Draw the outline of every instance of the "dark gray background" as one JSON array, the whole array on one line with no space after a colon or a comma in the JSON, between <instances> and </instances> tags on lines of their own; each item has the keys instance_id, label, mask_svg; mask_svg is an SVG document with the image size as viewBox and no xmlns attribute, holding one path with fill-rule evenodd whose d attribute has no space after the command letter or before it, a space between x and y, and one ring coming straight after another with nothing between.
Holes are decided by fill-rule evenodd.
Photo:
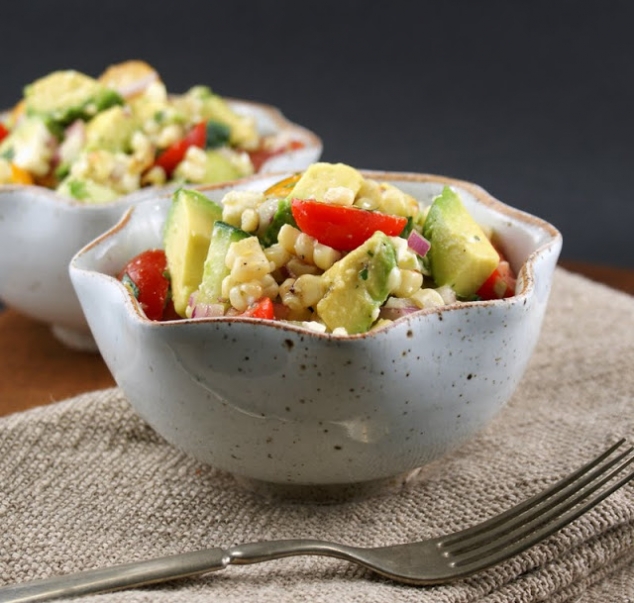
<instances>
[{"instance_id":1,"label":"dark gray background","mask_svg":"<svg viewBox=\"0 0 634 603\"><path fill-rule=\"evenodd\" d=\"M564 234L563 258L634 267L632 178L634 129L634 4L625 0L588 2L552 1L367 2L279 0L257 2L240 0L152 2L25 1L4 3L0 15L1 107L10 107L20 96L23 85L55 69L74 68L96 76L110 63L136 57L154 64L171 91L178 92L204 82L220 94L278 105L289 118L321 134L325 145L324 160L345 162L360 168L437 173L474 181L505 202L552 221Z\"/></svg>"}]
</instances>

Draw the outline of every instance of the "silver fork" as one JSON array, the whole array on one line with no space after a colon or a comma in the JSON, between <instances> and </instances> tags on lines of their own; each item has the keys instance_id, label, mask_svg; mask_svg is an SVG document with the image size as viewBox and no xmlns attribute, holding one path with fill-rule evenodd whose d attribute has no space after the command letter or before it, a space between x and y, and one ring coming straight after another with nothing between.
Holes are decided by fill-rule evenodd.
<instances>
[{"instance_id":1,"label":"silver fork","mask_svg":"<svg viewBox=\"0 0 634 603\"><path fill-rule=\"evenodd\" d=\"M429 540L376 548L361 548L318 540L300 539L248 543L224 549L214 548L46 579L0 588L0 603L44 601L62 597L76 596L142 586L198 575L236 565L257 563L297 555L316 555L340 558L360 565L395 581L419 585L441 584L468 576L504 561L541 541L577 518L634 478L634 469L623 472L634 460L633 447L622 448L626 442L622 439L596 458L544 491L508 510L468 529Z\"/></svg>"}]
</instances>

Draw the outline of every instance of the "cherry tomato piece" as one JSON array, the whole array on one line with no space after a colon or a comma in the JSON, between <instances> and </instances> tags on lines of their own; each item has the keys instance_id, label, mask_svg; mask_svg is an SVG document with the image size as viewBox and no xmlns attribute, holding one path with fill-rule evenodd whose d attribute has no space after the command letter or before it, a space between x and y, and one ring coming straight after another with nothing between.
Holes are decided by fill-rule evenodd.
<instances>
[{"instance_id":1,"label":"cherry tomato piece","mask_svg":"<svg viewBox=\"0 0 634 603\"><path fill-rule=\"evenodd\" d=\"M184 138L172 144L159 154L155 161L155 165L163 168L169 178L178 165L184 158L187 151L190 147L194 146L205 149L207 135L205 122L200 122L192 127Z\"/></svg>"},{"instance_id":2,"label":"cherry tomato piece","mask_svg":"<svg viewBox=\"0 0 634 603\"><path fill-rule=\"evenodd\" d=\"M167 263L164 251L156 249L145 251L131 259L117 277L131 289L148 319L157 321L163 319L167 306L170 282L166 275Z\"/></svg>"},{"instance_id":3,"label":"cherry tomato piece","mask_svg":"<svg viewBox=\"0 0 634 603\"><path fill-rule=\"evenodd\" d=\"M1 141L9 134L9 130L1 123L0 124L0 141Z\"/></svg>"},{"instance_id":4,"label":"cherry tomato piece","mask_svg":"<svg viewBox=\"0 0 634 603\"><path fill-rule=\"evenodd\" d=\"M271 299L265 296L247 308L241 315L242 316L264 319L274 319L275 317L274 305Z\"/></svg>"},{"instance_id":5,"label":"cherry tomato piece","mask_svg":"<svg viewBox=\"0 0 634 603\"><path fill-rule=\"evenodd\" d=\"M408 218L366 210L351 206L342 206L311 200L292 199L291 210L294 218L300 230L316 239L321 243L338 250L345 251L353 250L362 244L373 235L376 231L380 231L389 236L397 236L404 230Z\"/></svg>"},{"instance_id":6,"label":"cherry tomato piece","mask_svg":"<svg viewBox=\"0 0 634 603\"><path fill-rule=\"evenodd\" d=\"M508 261L501 259L497 267L478 290L477 295L482 299L486 300L501 299L515 295L516 277Z\"/></svg>"}]
</instances>

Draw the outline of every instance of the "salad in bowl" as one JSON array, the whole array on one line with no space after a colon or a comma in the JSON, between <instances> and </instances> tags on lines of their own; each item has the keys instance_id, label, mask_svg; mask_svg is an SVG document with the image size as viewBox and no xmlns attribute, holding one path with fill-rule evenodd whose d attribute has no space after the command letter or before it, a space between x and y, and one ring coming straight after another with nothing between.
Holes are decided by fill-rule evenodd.
<instances>
[{"instance_id":1,"label":"salad in bowl","mask_svg":"<svg viewBox=\"0 0 634 603\"><path fill-rule=\"evenodd\" d=\"M413 471L459 446L492 421L518 386L538 338L561 245L561 235L552 225L500 202L475 184L440 176L358 170L348 165L316 162L304 170L257 176L194 190L186 188L136 205L117 224L74 255L70 265L71 279L104 360L135 410L165 439L196 458L234 475L240 484L269 496L307 500L336 500L384 492L405 482Z\"/></svg>"},{"instance_id":2,"label":"salad in bowl","mask_svg":"<svg viewBox=\"0 0 634 603\"><path fill-rule=\"evenodd\" d=\"M516 275L505 255L504 246L491 228L479 224L465 207L458 192L447 185L432 199L418 199L398 186L366 176L351 166L321 162L281 180L262 191L231 190L217 203L196 190L177 189L166 220L162 249L148 249L130 260L119 276L139 301L147 317L153 320L211 317L256 317L297 325L319 332L346 335L364 333L412 312L454 303L505 298L515 294Z\"/></svg>"},{"instance_id":3,"label":"salad in bowl","mask_svg":"<svg viewBox=\"0 0 634 603\"><path fill-rule=\"evenodd\" d=\"M313 153L321 144L313 134L288 122L282 128L283 119L274 109L261 105L225 99L205 85L198 85L181 94L170 94L156 70L143 61L128 61L108 67L97 79L75 70L55 71L25 86L23 98L0 119L0 184L38 185L54 190L61 196L87 203L104 203L146 187L185 183L196 185L237 179L267 169L267 163L286 154ZM256 112L267 113L270 123L258 123Z\"/></svg>"},{"instance_id":4,"label":"salad in bowl","mask_svg":"<svg viewBox=\"0 0 634 603\"><path fill-rule=\"evenodd\" d=\"M96 351L95 344L68 277L68 263L76 251L117 222L125 210L144 199L184 186L195 187L281 170L302 170L320 157L322 148L319 137L305 128L287 120L278 109L258 103L221 97L206 86L195 86L183 94L170 94L155 69L141 61L129 61L109 67L97 78L72 70L55 71L25 86L24 97L9 111L0 115L0 301L23 314L50 325L56 337L71 348Z\"/></svg>"}]
</instances>

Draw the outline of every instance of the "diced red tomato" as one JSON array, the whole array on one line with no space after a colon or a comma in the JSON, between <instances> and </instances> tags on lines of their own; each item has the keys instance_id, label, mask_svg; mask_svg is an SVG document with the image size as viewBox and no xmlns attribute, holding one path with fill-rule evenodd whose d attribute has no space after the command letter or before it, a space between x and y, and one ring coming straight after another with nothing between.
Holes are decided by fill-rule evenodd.
<instances>
[{"instance_id":1,"label":"diced red tomato","mask_svg":"<svg viewBox=\"0 0 634 603\"><path fill-rule=\"evenodd\" d=\"M501 259L497 267L478 290L477 295L482 299L487 300L500 299L513 296L515 293L516 277L508 261Z\"/></svg>"},{"instance_id":2,"label":"diced red tomato","mask_svg":"<svg viewBox=\"0 0 634 603\"><path fill-rule=\"evenodd\" d=\"M259 300L247 308L240 316L250 317L262 319L275 319L274 305L271 299L267 297L264 297Z\"/></svg>"},{"instance_id":3,"label":"diced red tomato","mask_svg":"<svg viewBox=\"0 0 634 603\"><path fill-rule=\"evenodd\" d=\"M190 147L194 146L205 149L207 133L205 122L200 122L192 127L184 138L174 143L159 154L155 161L155 165L163 168L169 178L177 166L184 158L187 151Z\"/></svg>"},{"instance_id":4,"label":"diced red tomato","mask_svg":"<svg viewBox=\"0 0 634 603\"><path fill-rule=\"evenodd\" d=\"M134 257L118 275L119 280L127 284L133 291L148 319L157 321L164 319L168 305L168 298L170 282L167 276L167 262L164 250L153 249L145 251Z\"/></svg>"},{"instance_id":5,"label":"diced red tomato","mask_svg":"<svg viewBox=\"0 0 634 603\"><path fill-rule=\"evenodd\" d=\"M299 149L305 146L303 142L295 140L292 140L285 146L272 149L259 148L249 152L249 156L253 165L255 171L258 172L264 163L273 157L280 155L286 152Z\"/></svg>"},{"instance_id":6,"label":"diced red tomato","mask_svg":"<svg viewBox=\"0 0 634 603\"><path fill-rule=\"evenodd\" d=\"M9 131L1 122L0 124L0 141L4 139L9 133Z\"/></svg>"},{"instance_id":7,"label":"diced red tomato","mask_svg":"<svg viewBox=\"0 0 634 603\"><path fill-rule=\"evenodd\" d=\"M380 231L389 236L398 236L403 230L407 223L407 218L373 211L369 211L355 207L337 205L311 200L292 199L291 210L294 218L300 230L316 239L323 244L342 251L349 251L359 246L372 236L376 231Z\"/></svg>"}]
</instances>

